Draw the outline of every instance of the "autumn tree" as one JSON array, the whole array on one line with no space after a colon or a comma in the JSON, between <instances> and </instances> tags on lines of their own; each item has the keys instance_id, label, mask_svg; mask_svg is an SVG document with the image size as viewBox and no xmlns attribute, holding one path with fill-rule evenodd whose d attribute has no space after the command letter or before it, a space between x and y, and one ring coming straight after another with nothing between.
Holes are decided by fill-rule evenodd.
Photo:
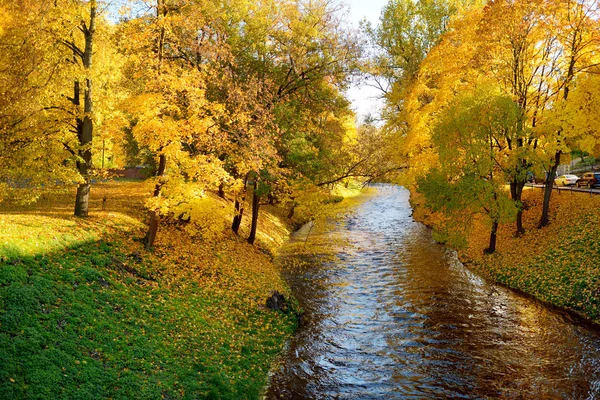
<instances>
[{"instance_id":1,"label":"autumn tree","mask_svg":"<svg viewBox=\"0 0 600 400\"><path fill-rule=\"evenodd\" d=\"M60 75L52 74L62 65L57 52L49 52L47 48L54 49L56 43L47 35L41 33L32 35L49 9L36 2L2 2L2 31L0 35L0 122L0 173L2 177L1 198L16 194L15 188L22 186L28 187L27 195L20 198L31 201L36 199L34 188L45 186L53 186L53 180L68 180L73 171L68 167L62 167L66 157L61 141L68 135L66 126L51 120L62 118L51 118L53 111L48 109L52 102L48 100L56 93L54 83L61 87Z\"/></svg>"},{"instance_id":2,"label":"autumn tree","mask_svg":"<svg viewBox=\"0 0 600 400\"><path fill-rule=\"evenodd\" d=\"M427 113L421 107L430 108L433 98L431 93L425 93L434 87L440 71L433 71L434 78L422 79L423 71L423 63L427 61L429 53L436 48L442 38L451 26L455 15L464 15L473 8L478 9L482 1L462 1L430 0L416 1L392 0L383 8L378 27L366 26L366 32L373 50L365 69L368 77L367 84L375 87L381 91L385 104L382 114L384 122L384 132L388 141L388 159L394 161L404 172L394 179L408 186L414 184L414 178L424 173L433 161L430 138L431 123L427 121ZM454 54L446 59L449 64L454 62ZM435 104L442 105L441 99Z\"/></svg>"},{"instance_id":3,"label":"autumn tree","mask_svg":"<svg viewBox=\"0 0 600 400\"><path fill-rule=\"evenodd\" d=\"M540 142L541 134L538 125L552 105L557 82L561 75L558 61L563 53L553 30L552 16L558 11L557 1L499 1L490 3L482 9L474 8L465 11L450 22L450 29L443 37L439 45L432 49L422 64L418 79L413 84L406 103L409 114L405 138L402 142L411 150L434 162L437 156L429 151L430 126L436 115L460 92L475 87L482 78L491 79L507 95L512 97L520 110L517 128L512 137L505 137L507 147L505 167L511 190L511 197L517 206L516 235L524 233L522 221L523 206L521 200L528 171L539 167L543 154Z\"/></svg>"},{"instance_id":4,"label":"autumn tree","mask_svg":"<svg viewBox=\"0 0 600 400\"><path fill-rule=\"evenodd\" d=\"M342 125L335 122L343 120L348 113L348 104L340 94L355 66L359 49L355 38L340 25L339 8L326 1L312 2L269 2L253 5L242 3L234 11L228 10L232 16L227 25L235 27L227 32L226 42L235 56L232 60L221 63L219 78L212 81L210 94L226 105L227 117L219 120L220 127L227 133L226 146L220 156L237 183L234 220L231 228L237 232L241 223L246 186L243 182L251 181L254 187L252 194L253 211L249 241L254 242L256 222L262 197L284 201L288 194L289 181L303 176L310 168L302 169L294 160L298 143L309 137L312 145L325 147L325 138Z\"/></svg>"},{"instance_id":5,"label":"autumn tree","mask_svg":"<svg viewBox=\"0 0 600 400\"><path fill-rule=\"evenodd\" d=\"M435 211L441 211L451 215L455 220L463 219L468 227L474 214L484 214L491 223L489 244L484 252L493 253L496 249L498 225L514 218L516 211L514 202L510 201L504 188L506 173L504 164L507 147L506 138L513 136L512 132L518 130L519 107L511 98L501 94L499 90L483 82L476 91L461 95L451 102L441 114L433 132L432 140L439 157L439 164L418 181L418 189L425 197L428 206Z\"/></svg>"},{"instance_id":6,"label":"autumn tree","mask_svg":"<svg viewBox=\"0 0 600 400\"><path fill-rule=\"evenodd\" d=\"M55 182L66 182L79 181L74 214L87 217L92 165L92 146L94 126L105 111L103 104L94 106L92 83L100 74L106 76L101 82L106 83L111 75L104 64L96 65L91 62L96 53L110 53L110 28L99 14L97 1L64 0L52 2L9 2L4 6L13 17L0 40L3 50L1 79L7 84L5 91L7 103L2 105L3 109L2 128L5 133L3 143L6 156L4 160L7 164L6 172L18 181L25 182L28 187ZM98 34L102 39L102 46L94 47ZM107 89L101 86L95 89L102 94ZM74 180L73 167L77 173Z\"/></svg>"},{"instance_id":7,"label":"autumn tree","mask_svg":"<svg viewBox=\"0 0 600 400\"><path fill-rule=\"evenodd\" d=\"M555 129L570 132L571 145L595 156L600 157L600 75L596 73L587 73L579 77L577 85L570 94L568 99L558 108L552 117Z\"/></svg>"},{"instance_id":8,"label":"autumn tree","mask_svg":"<svg viewBox=\"0 0 600 400\"><path fill-rule=\"evenodd\" d=\"M557 73L555 62L559 52L554 35L549 35L548 18L556 8L554 1L497 1L489 4L481 10L470 11L456 22L456 29L449 33L432 54L431 60L427 60L429 75L435 78L434 87L443 89L434 90L433 104L439 109L456 94L455 90L474 86L481 77L490 77L505 93L514 99L520 110L519 123L513 137L506 137L508 151L506 155L509 167L507 179L510 183L511 197L517 206L516 235L524 233L522 221L523 206L521 200L528 171L537 166L541 155L539 132L536 128L543 114L548 108ZM443 59L453 52L455 58L447 63Z\"/></svg>"},{"instance_id":9,"label":"autumn tree","mask_svg":"<svg viewBox=\"0 0 600 400\"><path fill-rule=\"evenodd\" d=\"M421 64L431 48L436 45L447 28L449 18L457 11L457 3L444 0L421 0L417 1L397 0L391 0L383 7L378 27L365 26L365 30L375 48L372 61L368 67L368 71L372 77L371 84L380 89L385 96L389 107L398 111L402 109L402 99L410 85L417 75Z\"/></svg>"},{"instance_id":10,"label":"autumn tree","mask_svg":"<svg viewBox=\"0 0 600 400\"><path fill-rule=\"evenodd\" d=\"M272 92L274 109L281 132L281 139L277 144L278 153L282 158L281 167L292 171L286 176L295 180L306 178L316 182L333 162L333 148L342 149L344 137L353 128L343 121L349 119L348 103L342 98L340 93L349 83L349 78L355 70L360 50L357 39L352 32L346 29L342 23L341 8L330 2L320 1L285 5L285 29L275 31L273 35L276 45L272 50L274 91ZM312 171L297 163L298 147L302 143L316 150ZM339 151L338 160L343 157Z\"/></svg>"},{"instance_id":11,"label":"autumn tree","mask_svg":"<svg viewBox=\"0 0 600 400\"><path fill-rule=\"evenodd\" d=\"M548 96L553 108L560 109L562 102L567 102L572 89L576 86L578 78L591 69L597 68L600 63L600 58L597 53L600 49L600 27L597 22L600 17L600 10L596 1L576 1L564 0L558 2L554 15L548 15L549 19L552 23L549 27L548 37L553 37L557 44L557 52L552 65L548 65L548 69L552 68L556 69L555 78L548 86L552 88ZM570 151L570 147L577 142L577 129L565 130L563 126L554 126L550 117L550 123L543 127L545 150L550 153L551 157L547 176L542 213L539 224L540 229L549 223L549 208L553 185L557 169L561 161L561 155Z\"/></svg>"},{"instance_id":12,"label":"autumn tree","mask_svg":"<svg viewBox=\"0 0 600 400\"><path fill-rule=\"evenodd\" d=\"M223 141L215 120L223 113L223 107L218 103L206 99L207 62L221 55L221 50L205 37L213 38L211 28L206 19L208 3L158 0L144 3L146 12L122 24L120 44L128 60L126 69L131 95L125 106L132 124L133 135L139 144L152 152L157 160L154 193L147 203L149 211L149 226L146 238L146 248L153 247L160 217L171 215L186 217L191 203L201 206L192 200L205 197L205 191L218 183L225 172L215 150Z\"/></svg>"},{"instance_id":13,"label":"autumn tree","mask_svg":"<svg viewBox=\"0 0 600 400\"><path fill-rule=\"evenodd\" d=\"M74 212L76 216L88 217L89 199L91 180L90 174L92 167L92 144L94 124L93 119L92 79L91 72L96 29L97 9L97 4L96 0L90 0L87 5L89 12L84 14L79 21L74 17L72 32L78 32L81 36L78 41L75 35L65 37L59 41L72 53L73 64L80 65L83 79L78 77L74 79L72 95L69 99L78 112L75 118L75 128L79 144L76 155L77 159L76 163L77 169L83 180L78 186L77 191Z\"/></svg>"}]
</instances>

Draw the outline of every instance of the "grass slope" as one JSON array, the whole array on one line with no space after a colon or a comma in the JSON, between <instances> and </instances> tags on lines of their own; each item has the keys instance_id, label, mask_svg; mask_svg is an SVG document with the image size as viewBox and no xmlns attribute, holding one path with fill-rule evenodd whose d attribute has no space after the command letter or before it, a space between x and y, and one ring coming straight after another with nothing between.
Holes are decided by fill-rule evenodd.
<instances>
[{"instance_id":1,"label":"grass slope","mask_svg":"<svg viewBox=\"0 0 600 400\"><path fill-rule=\"evenodd\" d=\"M105 183L93 188L92 218L81 220L70 216L72 196L46 196L35 208L17 207L3 210L0 221L3 228L0 234L0 398L78 399L113 398L117 399L196 398L258 398L266 382L269 367L295 328L295 316L265 309L263 305L271 290L288 291L269 255L232 235L211 242L191 236L177 226L161 227L155 252L144 252L140 240L144 232L142 207L143 197L150 189L145 183ZM274 217L265 215L260 238L276 245L287 232ZM106 211L100 211L103 196L107 196Z\"/></svg>"},{"instance_id":2,"label":"grass slope","mask_svg":"<svg viewBox=\"0 0 600 400\"><path fill-rule=\"evenodd\" d=\"M526 208L523 217L526 233L520 237L515 237L515 223L501 225L499 229L497 252L492 255L484 255L483 250L488 246L490 226L480 219L476 221L467 238L467 246L458 250L460 259L471 268L482 275L512 288L522 291L542 300L575 312L595 322L600 324L600 196L566 191L553 191L550 212L551 224L543 229L538 229L537 225L541 216L543 197L543 191L539 189L525 189L523 197ZM428 213L419 206L419 196L415 196L417 209L414 214L416 218L435 228L437 216Z\"/></svg>"},{"instance_id":3,"label":"grass slope","mask_svg":"<svg viewBox=\"0 0 600 400\"><path fill-rule=\"evenodd\" d=\"M514 237L514 224L505 225L501 228L498 253L491 256L483 256L482 249L486 247L487 236L489 232L482 223L470 238L468 248L460 253L463 258L470 261L475 270L510 287L515 288L558 306L572 310L593 321L600 322L600 196L592 196L584 193L554 192L552 196L551 209L551 225L542 229L537 229L543 201L543 192L539 189L524 191L524 200L528 208L524 214L524 225L527 232L521 237Z\"/></svg>"}]
</instances>

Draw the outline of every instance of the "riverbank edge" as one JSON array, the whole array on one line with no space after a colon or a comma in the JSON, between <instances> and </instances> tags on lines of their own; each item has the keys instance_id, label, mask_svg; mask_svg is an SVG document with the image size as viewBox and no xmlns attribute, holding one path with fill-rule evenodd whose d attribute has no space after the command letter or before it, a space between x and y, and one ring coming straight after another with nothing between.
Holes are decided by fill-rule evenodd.
<instances>
[{"instance_id":1,"label":"riverbank edge","mask_svg":"<svg viewBox=\"0 0 600 400\"><path fill-rule=\"evenodd\" d=\"M512 263L497 265L498 258L496 257L503 252L498 249L496 255L484 255L482 250L479 257L473 256L473 250L470 255L465 248L461 248L437 241L441 244L455 251L458 259L464 266L484 279L514 291L524 296L535 300L548 307L567 314L579 323L596 329L600 328L600 290L595 289L596 295L592 299L593 306L588 308L592 311L585 311L572 306L573 303L581 300L565 298L555 291L556 285L545 275L536 276L535 290L531 290L528 286L531 279L531 271L525 270L529 267L526 263L520 263L518 259L514 258ZM413 213L413 219L421 223L435 233L435 216L415 198L417 194L413 189L409 189L411 195L409 200ZM543 260L554 255L553 250L543 246L528 246L531 242L531 237L529 242L523 244L521 251L528 254L527 260ZM553 209L553 219L552 224L561 226L574 223L577 219L561 219L556 216L560 213L560 206L558 212L555 201ZM589 286L593 287L598 285L597 275L590 271L582 278L588 282L593 281ZM541 212L540 204L526 200L527 211L532 213ZM531 228L528 233L533 237L533 242L547 231ZM472 243L474 234L471 233L467 239L467 243ZM513 224L504 224L504 230L511 229ZM595 244L600 247L600 238ZM519 252L518 248L512 252Z\"/></svg>"},{"instance_id":2,"label":"riverbank edge","mask_svg":"<svg viewBox=\"0 0 600 400\"><path fill-rule=\"evenodd\" d=\"M369 199L377 191L372 187L367 185L353 188L344 188L341 190L333 191L338 200L328 203L327 210L318 215L317 220L308 218L296 217L292 220L285 217L277 217L288 227L289 231L285 238L276 248L271 250L271 254L273 258L273 262L279 269L283 278L283 268L280 251L289 243L293 236L302 231L308 230L307 235L303 242L309 239L312 224L313 225L324 219L338 219L348 214L353 212L356 207ZM292 335L287 338L284 346L281 351L274 359L268 373L268 381L263 389L262 396L263 400L267 394L272 383L272 377L285 361L289 351L291 341L296 334L301 319L304 312L299 305L288 282L284 279L289 294L287 299L293 306L297 324ZM297 253L294 252L283 255L285 258ZM308 251L303 243L302 248L302 252Z\"/></svg>"},{"instance_id":3,"label":"riverbank edge","mask_svg":"<svg viewBox=\"0 0 600 400\"><path fill-rule=\"evenodd\" d=\"M310 219L298 212L293 220L286 217L288 211L276 206L262 206L255 246L246 243L250 217L244 219L238 236L230 231L227 210L234 207L230 201L211 195L213 204L204 216L215 227L223 227L221 234L211 237L222 228L207 230L210 237L182 222L162 221L154 250L147 252L143 247L145 224L144 200L150 187L148 182L112 181L95 185L90 198L90 218L82 219L71 216L72 193L48 193L35 205L1 205L0 222L5 229L0 235L0 348L0 398L22 398L40 396L47 398L165 398L194 397L228 399L263 399L270 384L270 374L286 354L286 349L298 326L298 305L276 259L277 253L299 227ZM346 187L337 193L320 217L349 210L369 192ZM266 300L275 290L286 297L285 310L268 310ZM28 306L20 303L24 295L32 300Z\"/></svg>"}]
</instances>

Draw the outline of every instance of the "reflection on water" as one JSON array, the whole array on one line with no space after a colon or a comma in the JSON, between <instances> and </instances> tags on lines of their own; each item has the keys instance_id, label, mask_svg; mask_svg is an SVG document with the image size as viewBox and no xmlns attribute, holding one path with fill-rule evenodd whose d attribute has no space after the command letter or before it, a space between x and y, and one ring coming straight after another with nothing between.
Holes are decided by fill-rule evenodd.
<instances>
[{"instance_id":1,"label":"reflection on water","mask_svg":"<svg viewBox=\"0 0 600 400\"><path fill-rule=\"evenodd\" d=\"M302 326L290 345L289 354L274 375L267 399L311 399L470 398L508 397L513 398L600 398L600 331L573 323L570 317L506 289L487 283L463 267L452 252L434 242L427 228L412 220L407 191L399 187L380 185L376 194L342 222L313 230L312 238L334 242L337 261L314 257L308 269L289 271L287 278L306 313ZM297 240L305 240L304 233Z\"/></svg>"}]
</instances>

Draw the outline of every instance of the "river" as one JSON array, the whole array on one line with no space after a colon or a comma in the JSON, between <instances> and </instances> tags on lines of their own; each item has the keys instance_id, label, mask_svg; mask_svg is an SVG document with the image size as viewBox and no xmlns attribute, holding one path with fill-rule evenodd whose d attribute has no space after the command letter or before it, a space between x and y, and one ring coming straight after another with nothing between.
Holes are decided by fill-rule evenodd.
<instances>
[{"instance_id":1,"label":"river","mask_svg":"<svg viewBox=\"0 0 600 400\"><path fill-rule=\"evenodd\" d=\"M428 229L412 219L408 190L390 185L378 185L374 194L341 220L315 227L307 239L329 243L336 257L313 255L304 268L288 268L286 278L305 313L300 327L279 367L273 373L266 399L387 399L426 398L553 398L575 399L600 398L600 330L530 298L484 280L469 271L458 261L454 252L434 242ZM307 229L297 233L290 246L306 239ZM287 257L307 257L288 253Z\"/></svg>"}]
</instances>

